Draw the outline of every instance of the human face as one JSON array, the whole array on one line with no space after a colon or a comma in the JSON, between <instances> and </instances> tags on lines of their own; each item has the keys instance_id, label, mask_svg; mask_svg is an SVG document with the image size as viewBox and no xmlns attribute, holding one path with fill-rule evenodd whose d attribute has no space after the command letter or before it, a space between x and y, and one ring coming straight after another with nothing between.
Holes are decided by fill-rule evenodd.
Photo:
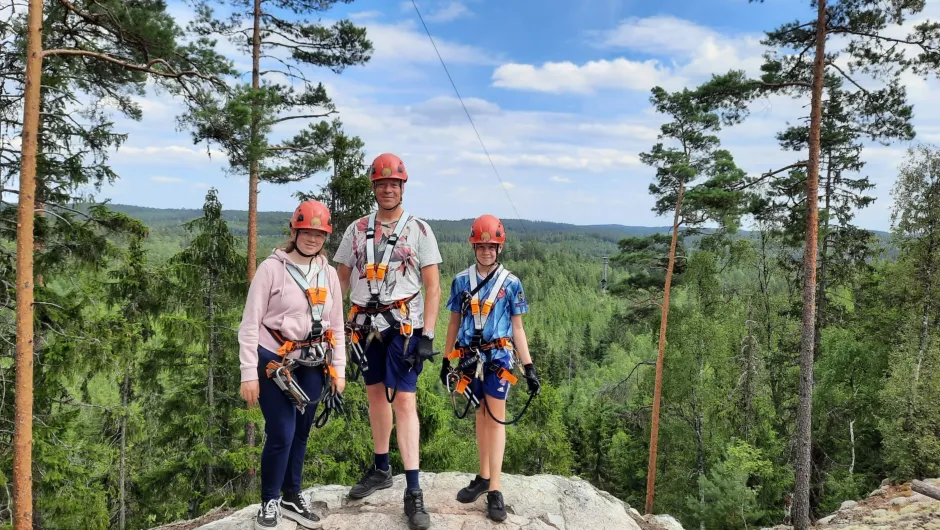
<instances>
[{"instance_id":1,"label":"human face","mask_svg":"<svg viewBox=\"0 0 940 530\"><path fill-rule=\"evenodd\" d=\"M321 250L328 234L325 231L313 229L299 229L296 234L296 245L304 254L311 255L315 254Z\"/></svg>"},{"instance_id":2,"label":"human face","mask_svg":"<svg viewBox=\"0 0 940 530\"><path fill-rule=\"evenodd\" d=\"M397 179L381 179L373 182L373 190L378 204L381 208L389 210L394 209L401 203L403 191L402 181Z\"/></svg>"},{"instance_id":3,"label":"human face","mask_svg":"<svg viewBox=\"0 0 940 530\"><path fill-rule=\"evenodd\" d=\"M479 243L474 245L474 249L476 258L480 264L485 267L492 266L497 261L498 253L501 249L501 245L493 243Z\"/></svg>"}]
</instances>

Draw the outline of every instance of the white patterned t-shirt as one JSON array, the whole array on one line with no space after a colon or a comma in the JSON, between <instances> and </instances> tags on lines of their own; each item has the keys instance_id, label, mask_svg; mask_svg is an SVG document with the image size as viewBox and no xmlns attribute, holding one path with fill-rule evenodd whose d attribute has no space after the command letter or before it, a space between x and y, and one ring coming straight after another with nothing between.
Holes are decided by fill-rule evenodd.
<instances>
[{"instance_id":1,"label":"white patterned t-shirt","mask_svg":"<svg viewBox=\"0 0 940 530\"><path fill-rule=\"evenodd\" d=\"M384 281L379 284L379 303L385 305L417 294L408 305L412 323L415 328L423 328L424 299L420 291L422 285L421 268L443 262L437 242L430 226L425 221L412 217L407 222L390 257ZM370 301L371 295L365 273L367 257L366 248L366 229L369 217L364 217L349 225L333 258L334 262L349 266L352 270L350 277L350 299L353 304L364 306ZM378 242L374 258L379 262L384 254L389 237L394 233L398 221L377 223L375 237ZM379 314L374 321L381 331L386 329L389 323ZM392 314L397 318L402 317L396 308Z\"/></svg>"}]
</instances>

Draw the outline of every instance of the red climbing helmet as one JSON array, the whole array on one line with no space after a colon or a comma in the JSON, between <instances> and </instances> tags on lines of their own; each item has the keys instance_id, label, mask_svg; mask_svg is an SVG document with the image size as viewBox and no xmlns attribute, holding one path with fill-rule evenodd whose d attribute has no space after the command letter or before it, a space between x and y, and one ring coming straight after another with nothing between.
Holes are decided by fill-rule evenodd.
<instances>
[{"instance_id":1,"label":"red climbing helmet","mask_svg":"<svg viewBox=\"0 0 940 530\"><path fill-rule=\"evenodd\" d=\"M382 179L397 179L406 182L408 179L408 175L402 160L396 155L389 153L383 153L376 157L371 165L370 174L370 178L372 182Z\"/></svg>"},{"instance_id":2,"label":"red climbing helmet","mask_svg":"<svg viewBox=\"0 0 940 530\"><path fill-rule=\"evenodd\" d=\"M314 229L323 231L327 233L332 233L331 215L327 207L318 201L314 200L308 200L300 204L295 210L290 221L290 228L294 230L305 229Z\"/></svg>"},{"instance_id":3,"label":"red climbing helmet","mask_svg":"<svg viewBox=\"0 0 940 530\"><path fill-rule=\"evenodd\" d=\"M476 219L472 225L468 240L471 244L484 243L493 243L502 244L506 242L505 230L500 220L495 216L488 214L484 214Z\"/></svg>"}]
</instances>

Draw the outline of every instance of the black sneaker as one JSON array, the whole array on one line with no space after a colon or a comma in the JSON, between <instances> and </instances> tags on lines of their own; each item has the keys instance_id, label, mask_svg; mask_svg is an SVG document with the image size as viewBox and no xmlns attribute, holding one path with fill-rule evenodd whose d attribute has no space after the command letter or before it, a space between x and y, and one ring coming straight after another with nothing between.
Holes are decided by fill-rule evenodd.
<instances>
[{"instance_id":1,"label":"black sneaker","mask_svg":"<svg viewBox=\"0 0 940 530\"><path fill-rule=\"evenodd\" d=\"M427 530L430 526L430 517L424 506L423 495L422 489L406 489L404 495L404 510L405 514L408 518L408 522L410 530Z\"/></svg>"},{"instance_id":2,"label":"black sneaker","mask_svg":"<svg viewBox=\"0 0 940 530\"><path fill-rule=\"evenodd\" d=\"M379 470L373 464L360 481L349 490L348 497L352 499L361 499L370 495L380 489L390 488L393 483L391 468L387 471Z\"/></svg>"},{"instance_id":3,"label":"black sneaker","mask_svg":"<svg viewBox=\"0 0 940 530\"><path fill-rule=\"evenodd\" d=\"M504 521L507 517L507 512L502 494L498 491L489 491L487 494L487 514L490 519L499 522Z\"/></svg>"},{"instance_id":4,"label":"black sneaker","mask_svg":"<svg viewBox=\"0 0 940 530\"><path fill-rule=\"evenodd\" d=\"M275 498L268 501L261 506L257 515L254 521L254 530L268 530L276 528L280 520L279 500Z\"/></svg>"},{"instance_id":5,"label":"black sneaker","mask_svg":"<svg viewBox=\"0 0 940 530\"><path fill-rule=\"evenodd\" d=\"M467 487L462 488L457 495L456 500L462 503L473 503L482 495L488 491L490 482L489 479L484 479L477 475L470 483Z\"/></svg>"},{"instance_id":6,"label":"black sneaker","mask_svg":"<svg viewBox=\"0 0 940 530\"><path fill-rule=\"evenodd\" d=\"M286 493L280 502L280 506L283 516L294 521L304 528L311 529L318 529L321 525L320 518L312 512L306 499L300 492Z\"/></svg>"}]
</instances>

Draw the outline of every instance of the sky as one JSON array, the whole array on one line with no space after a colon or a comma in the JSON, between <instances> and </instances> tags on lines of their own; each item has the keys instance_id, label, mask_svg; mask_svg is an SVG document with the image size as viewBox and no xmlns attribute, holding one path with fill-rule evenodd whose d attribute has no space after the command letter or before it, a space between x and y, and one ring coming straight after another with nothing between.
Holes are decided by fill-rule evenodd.
<instances>
[{"instance_id":1,"label":"sky","mask_svg":"<svg viewBox=\"0 0 940 530\"><path fill-rule=\"evenodd\" d=\"M367 162L384 151L401 155L410 175L403 204L411 214L430 219L463 219L489 213L503 217L581 224L668 225L672 217L655 216L649 188L655 170L641 163L638 154L651 148L666 117L655 112L649 103L650 89L658 85L670 90L696 86L714 74L740 68L756 75L761 61L763 32L791 20L814 17L808 1L686 0L422 0L417 3L500 177L494 171L409 0L357 0L323 13L325 22L346 18L366 27L375 49L370 61L337 74L323 68L307 74L325 84L347 132L364 140ZM121 179L94 195L118 203L163 208L201 208L208 187L217 187L224 209L247 209L247 178L226 173L226 157L213 146L193 144L190 134L175 123L182 106L167 95L151 93L139 99L145 115L137 122L115 116L115 129L128 133L128 140L110 158ZM800 101L780 97L756 103L747 122L721 131L720 138L744 170L755 175L801 160L799 153L781 152L774 135L808 113ZM865 229L890 229L891 189L908 144L870 145L863 154L867 164L862 173L875 183L876 202L858 214L856 222ZM940 142L940 107L928 103L940 96L940 81L907 76L909 99L915 106L916 142ZM295 192L318 189L329 175L289 185L261 184L260 211L290 211L296 206ZM182 24L193 15L186 3L171 1L168 6ZM221 50L230 52L250 82L250 58L237 56L227 43ZM307 124L288 121L274 136L288 136ZM940 18L940 7L935 4L916 19Z\"/></svg>"}]
</instances>

